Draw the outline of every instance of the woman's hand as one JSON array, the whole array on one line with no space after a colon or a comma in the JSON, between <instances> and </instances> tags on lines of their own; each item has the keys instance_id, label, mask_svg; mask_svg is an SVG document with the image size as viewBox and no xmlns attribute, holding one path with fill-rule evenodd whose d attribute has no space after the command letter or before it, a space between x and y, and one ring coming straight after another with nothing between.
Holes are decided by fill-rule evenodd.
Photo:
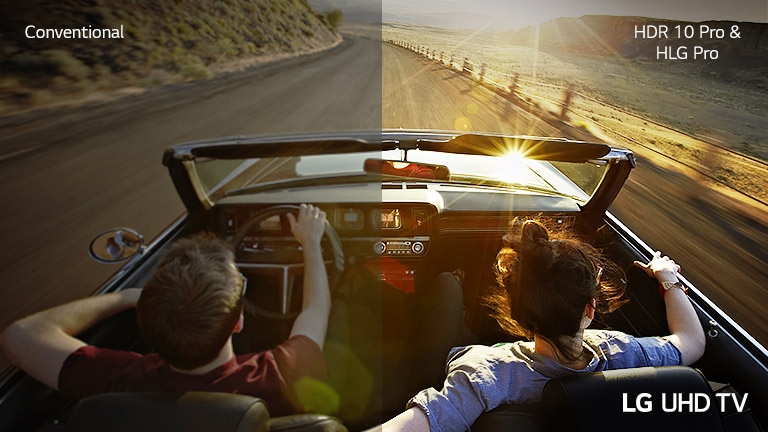
<instances>
[{"instance_id":1,"label":"woman's hand","mask_svg":"<svg viewBox=\"0 0 768 432\"><path fill-rule=\"evenodd\" d=\"M682 364L689 365L698 360L705 352L706 340L703 329L696 312L683 289L670 289L663 292L667 321L670 332L665 338L678 348L682 357ZM650 276L654 277L661 283L678 281L677 274L681 268L673 260L657 251L651 261L647 265L635 260L634 264L642 269Z\"/></svg>"},{"instance_id":2,"label":"woman's hand","mask_svg":"<svg viewBox=\"0 0 768 432\"><path fill-rule=\"evenodd\" d=\"M667 256L662 256L660 251L656 251L651 261L647 265L638 261L634 261L634 265L642 269L650 276L655 278L660 282L678 282L677 274L680 270L682 268Z\"/></svg>"}]
</instances>

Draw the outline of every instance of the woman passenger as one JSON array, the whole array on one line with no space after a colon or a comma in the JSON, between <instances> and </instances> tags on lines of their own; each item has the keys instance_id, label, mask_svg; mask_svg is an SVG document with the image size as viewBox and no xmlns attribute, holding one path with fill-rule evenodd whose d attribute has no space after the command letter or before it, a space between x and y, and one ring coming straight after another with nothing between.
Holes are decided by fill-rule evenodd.
<instances>
[{"instance_id":1,"label":"woman passenger","mask_svg":"<svg viewBox=\"0 0 768 432\"><path fill-rule=\"evenodd\" d=\"M521 404L539 402L545 384L550 379L572 374L634 367L691 364L702 356L705 345L705 337L698 318L681 285L677 285L679 265L657 251L649 264L634 263L662 285L670 335L662 337L634 337L618 331L587 330L597 310L611 311L619 306L624 287L621 269L603 259L597 250L585 242L559 234L550 234L542 224L527 220L522 226L520 236L498 253L496 268L497 281L503 291L489 300L503 328L514 333L524 333L533 340L487 346L476 345L451 349L446 369L447 375L442 390L430 388L421 391L408 402L406 411L382 425L384 431L419 431L446 432L467 430L482 413L508 403Z\"/></svg>"}]
</instances>

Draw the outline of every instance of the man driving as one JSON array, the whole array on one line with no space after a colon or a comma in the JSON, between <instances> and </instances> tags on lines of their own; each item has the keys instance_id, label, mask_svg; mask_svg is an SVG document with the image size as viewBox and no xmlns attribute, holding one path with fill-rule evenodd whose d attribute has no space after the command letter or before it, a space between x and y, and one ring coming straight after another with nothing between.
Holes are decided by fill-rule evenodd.
<instances>
[{"instance_id":1,"label":"man driving","mask_svg":"<svg viewBox=\"0 0 768 432\"><path fill-rule=\"evenodd\" d=\"M0 342L7 358L31 376L74 400L98 393L120 391L213 391L245 394L260 397L268 403L272 416L279 416L303 411L298 399L296 382L307 379L324 379L325 363L322 350L327 329L331 302L327 276L320 246L324 231L325 213L315 206L301 204L298 217L288 214L291 230L302 247L305 267L302 310L295 320L288 339L273 349L253 354L234 355L231 336L243 329L243 299L247 282L236 268L234 253L227 243L212 236L198 235L172 244L143 289L129 289L75 301L34 314L13 323L0 334ZM139 331L154 352L147 354L106 349L89 345L76 337L98 322L135 306Z\"/></svg>"}]
</instances>

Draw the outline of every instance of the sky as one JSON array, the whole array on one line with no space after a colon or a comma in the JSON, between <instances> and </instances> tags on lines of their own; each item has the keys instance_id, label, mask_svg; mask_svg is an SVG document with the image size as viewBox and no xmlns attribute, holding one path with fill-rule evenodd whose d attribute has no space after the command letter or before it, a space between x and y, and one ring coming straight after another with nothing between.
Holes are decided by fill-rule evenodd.
<instances>
[{"instance_id":1,"label":"sky","mask_svg":"<svg viewBox=\"0 0 768 432\"><path fill-rule=\"evenodd\" d=\"M768 23L768 0L383 0L379 2L370 0L310 0L313 4L322 3L327 7L338 7L344 10L366 8L377 14L376 8L380 8L384 22L405 22L456 27L485 27L492 30L528 27L557 17L578 17L584 15L640 16L685 21L730 20Z\"/></svg>"}]
</instances>

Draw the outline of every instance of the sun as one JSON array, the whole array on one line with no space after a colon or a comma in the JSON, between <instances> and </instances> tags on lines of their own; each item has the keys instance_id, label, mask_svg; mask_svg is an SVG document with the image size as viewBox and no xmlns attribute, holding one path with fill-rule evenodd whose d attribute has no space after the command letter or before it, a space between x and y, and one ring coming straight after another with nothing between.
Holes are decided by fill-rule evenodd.
<instances>
[{"instance_id":1,"label":"sun","mask_svg":"<svg viewBox=\"0 0 768 432\"><path fill-rule=\"evenodd\" d=\"M518 184L524 184L530 176L529 160L527 159L522 151L513 149L506 152L498 158L497 173L497 177L509 183Z\"/></svg>"}]
</instances>

